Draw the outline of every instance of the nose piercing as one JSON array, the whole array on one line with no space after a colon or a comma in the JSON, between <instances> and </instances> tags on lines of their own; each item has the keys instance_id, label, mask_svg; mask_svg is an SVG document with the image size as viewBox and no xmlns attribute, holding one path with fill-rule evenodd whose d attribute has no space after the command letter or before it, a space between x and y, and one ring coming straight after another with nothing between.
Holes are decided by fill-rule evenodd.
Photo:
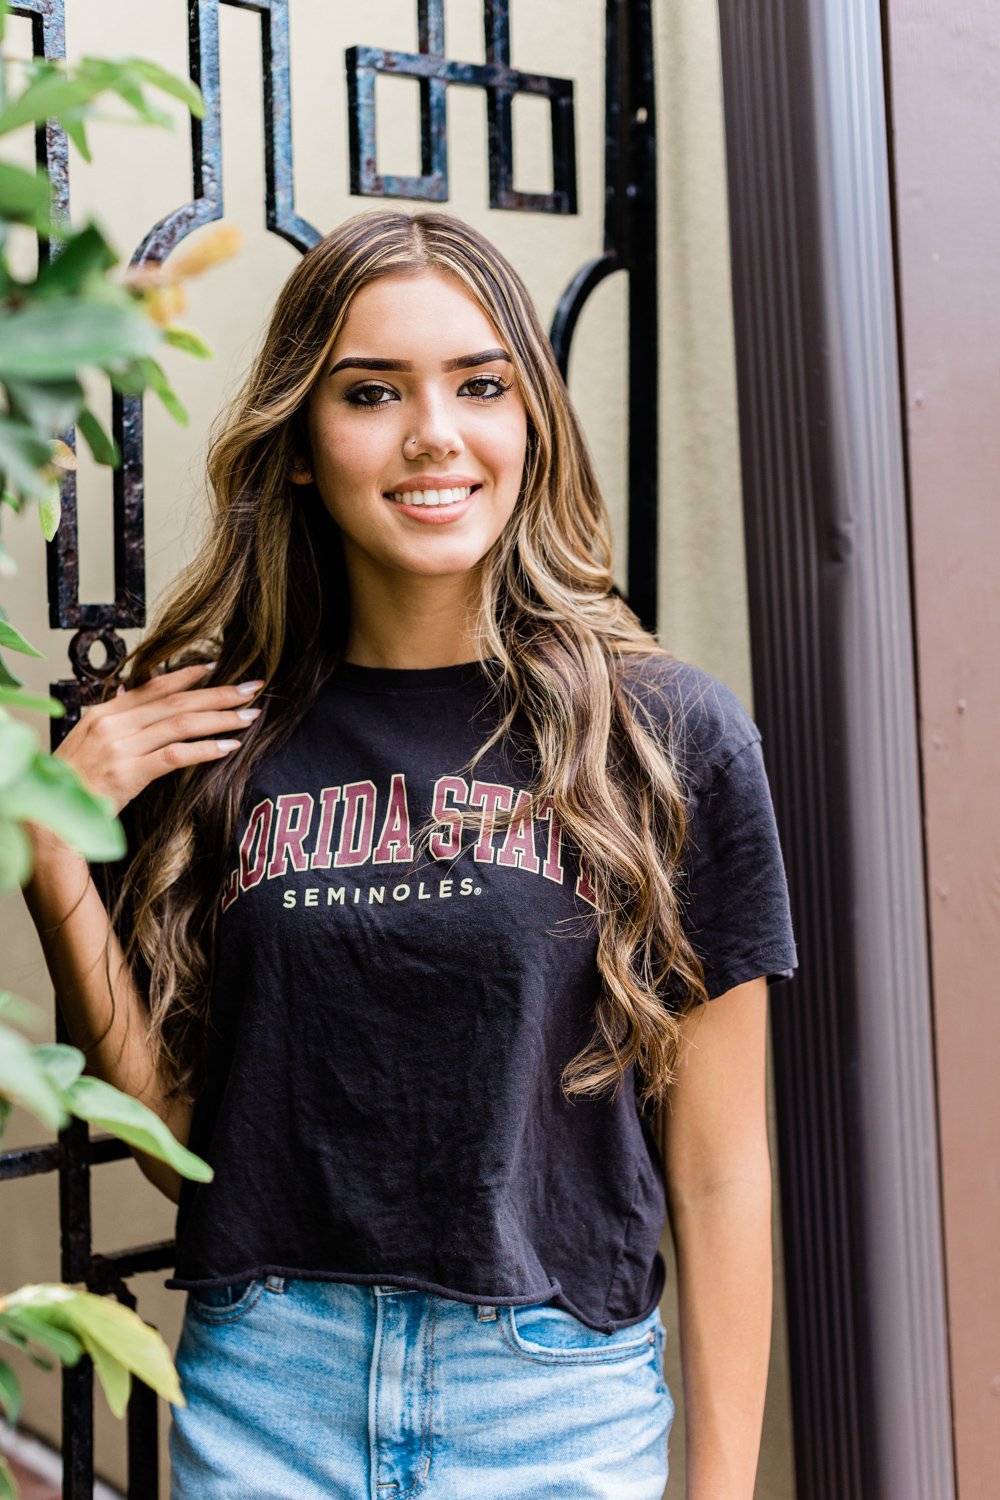
<instances>
[{"instance_id":1,"label":"nose piercing","mask_svg":"<svg viewBox=\"0 0 1000 1500\"><path fill-rule=\"evenodd\" d=\"M404 450L412 443L416 443L417 439L415 435L412 435L406 439L404 443Z\"/></svg>"}]
</instances>

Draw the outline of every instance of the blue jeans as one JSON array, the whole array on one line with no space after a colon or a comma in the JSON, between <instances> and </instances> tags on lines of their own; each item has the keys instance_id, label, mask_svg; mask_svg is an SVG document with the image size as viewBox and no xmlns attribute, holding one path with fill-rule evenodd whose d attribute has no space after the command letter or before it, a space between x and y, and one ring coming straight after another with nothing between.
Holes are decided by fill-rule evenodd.
<instances>
[{"instance_id":1,"label":"blue jeans","mask_svg":"<svg viewBox=\"0 0 1000 1500\"><path fill-rule=\"evenodd\" d=\"M470 1500L660 1500L668 1477L667 1445L675 1407L662 1373L666 1334L658 1308L641 1322L606 1335L547 1303L516 1306L479 1305L392 1286L268 1277L231 1286L188 1291L176 1362L187 1405L171 1407L172 1500Z\"/></svg>"}]
</instances>

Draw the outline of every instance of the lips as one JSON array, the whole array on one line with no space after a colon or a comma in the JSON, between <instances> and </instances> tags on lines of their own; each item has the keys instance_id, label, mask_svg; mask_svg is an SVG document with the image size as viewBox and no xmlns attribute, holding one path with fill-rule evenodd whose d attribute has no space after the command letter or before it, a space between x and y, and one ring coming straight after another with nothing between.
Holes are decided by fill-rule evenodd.
<instances>
[{"instance_id":1,"label":"lips","mask_svg":"<svg viewBox=\"0 0 1000 1500\"><path fill-rule=\"evenodd\" d=\"M482 486L480 484L446 487L431 487L421 490L417 489L397 492L387 492L385 496L391 502L405 506L426 506L435 507L456 505L466 500Z\"/></svg>"},{"instance_id":2,"label":"lips","mask_svg":"<svg viewBox=\"0 0 1000 1500\"><path fill-rule=\"evenodd\" d=\"M413 491L386 493L384 498L401 516L426 525L446 525L460 520L473 504L482 484L469 485Z\"/></svg>"}]
</instances>

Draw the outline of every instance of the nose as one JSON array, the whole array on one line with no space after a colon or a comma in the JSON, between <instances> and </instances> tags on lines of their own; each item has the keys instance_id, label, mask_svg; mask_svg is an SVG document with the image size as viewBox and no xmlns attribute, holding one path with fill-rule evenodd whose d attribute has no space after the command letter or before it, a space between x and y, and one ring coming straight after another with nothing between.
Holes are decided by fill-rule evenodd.
<instances>
[{"instance_id":1,"label":"nose","mask_svg":"<svg viewBox=\"0 0 1000 1500\"><path fill-rule=\"evenodd\" d=\"M403 455L409 461L425 458L438 461L457 455L464 449L457 418L448 400L441 393L427 393L410 406L407 432L403 444Z\"/></svg>"}]
</instances>

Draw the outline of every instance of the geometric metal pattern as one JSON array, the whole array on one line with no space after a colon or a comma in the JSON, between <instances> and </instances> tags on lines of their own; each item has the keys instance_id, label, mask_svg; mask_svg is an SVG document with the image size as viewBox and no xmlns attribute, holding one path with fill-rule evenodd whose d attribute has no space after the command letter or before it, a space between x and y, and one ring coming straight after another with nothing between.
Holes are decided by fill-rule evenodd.
<instances>
[{"instance_id":1,"label":"geometric metal pattern","mask_svg":"<svg viewBox=\"0 0 1000 1500\"><path fill-rule=\"evenodd\" d=\"M78 704L96 700L102 679L126 651L117 629L145 623L143 429L143 398L112 393L112 429L122 456L121 466L113 471L115 558L115 603L80 605L78 597L76 479L71 471L64 489L64 517L50 549L50 613L52 626L78 625L79 633L69 648L76 678L52 684L53 693L64 702L68 715L59 723L64 734L78 718ZM189 0L189 73L203 91L207 113L202 120L191 115L192 199L153 225L131 257L131 266L158 265L195 229L219 220L223 214L219 0ZM260 15L267 227L304 252L317 242L322 234L294 212L289 57L288 0L221 0ZM102 640L109 660L99 667L87 660L87 651L95 639Z\"/></svg>"},{"instance_id":2,"label":"geometric metal pattern","mask_svg":"<svg viewBox=\"0 0 1000 1500\"><path fill-rule=\"evenodd\" d=\"M606 0L604 228L602 253L582 265L561 297L549 334L562 374L567 377L571 340L587 298L606 277L620 271L628 274L627 466L628 532L625 553L628 603L646 627L655 631L658 617L659 453L659 366L655 72L651 0Z\"/></svg>"},{"instance_id":3,"label":"geometric metal pattern","mask_svg":"<svg viewBox=\"0 0 1000 1500\"><path fill-rule=\"evenodd\" d=\"M418 0L419 51L415 54L358 46L347 49L351 192L359 195L446 201L449 195L446 122L448 86L479 87L487 92L490 208L572 214L577 212L573 84L571 80L515 71L510 64L510 34L508 0L484 0L485 64L459 63L445 57L444 0ZM382 175L377 172L375 91L376 77L379 73L419 81L421 172L420 176ZM547 98L550 104L553 174L552 193L525 193L514 189L512 101L516 94L532 94Z\"/></svg>"}]
</instances>

